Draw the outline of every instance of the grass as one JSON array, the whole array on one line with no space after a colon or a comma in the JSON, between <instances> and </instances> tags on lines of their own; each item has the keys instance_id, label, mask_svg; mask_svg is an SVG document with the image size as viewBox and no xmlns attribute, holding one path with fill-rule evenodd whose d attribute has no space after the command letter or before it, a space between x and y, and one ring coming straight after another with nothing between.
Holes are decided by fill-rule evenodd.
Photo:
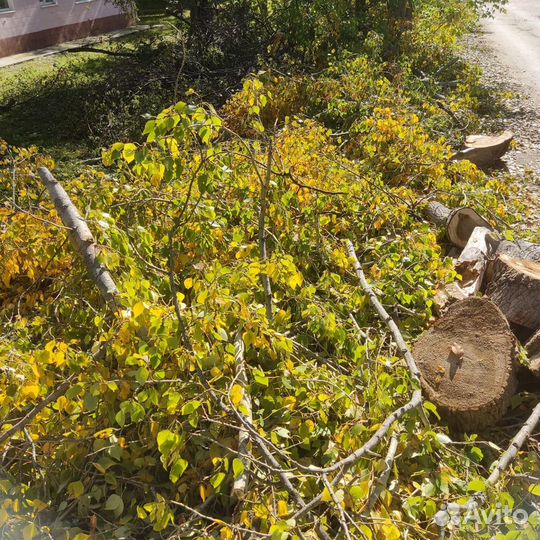
<instances>
[{"instance_id":1,"label":"grass","mask_svg":"<svg viewBox=\"0 0 540 540\"><path fill-rule=\"evenodd\" d=\"M108 144L114 135L122 133L121 119L113 116L114 112L126 112L126 124L135 124L138 131L143 123L141 112L157 112L165 105L166 94L161 98L136 95L134 88L139 77L145 84L153 75L154 59L151 54L139 54L146 45L149 52L153 43L169 31L164 27L150 29L97 45L101 49L132 54L134 57L112 56L88 52L64 53L45 57L0 69L0 137L12 144L20 146L36 145L52 155L60 166L68 167L99 156L101 146ZM153 0L141 0L139 8L140 24L168 26L174 19L164 13L164 2ZM147 85L148 91L152 92L152 85ZM144 111L146 103L149 110ZM113 113L107 111L107 105Z\"/></svg>"}]
</instances>

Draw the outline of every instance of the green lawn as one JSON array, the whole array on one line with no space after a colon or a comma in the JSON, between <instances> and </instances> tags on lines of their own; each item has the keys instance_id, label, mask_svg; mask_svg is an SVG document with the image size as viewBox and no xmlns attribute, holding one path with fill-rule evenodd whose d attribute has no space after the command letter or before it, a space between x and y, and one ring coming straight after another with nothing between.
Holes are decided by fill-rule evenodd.
<instances>
[{"instance_id":1,"label":"green lawn","mask_svg":"<svg viewBox=\"0 0 540 540\"><path fill-rule=\"evenodd\" d=\"M12 144L22 146L37 145L53 156L60 164L65 166L99 156L99 147L110 143L118 133L121 137L123 122L130 133L138 131L143 123L142 112L158 112L165 104L166 95L152 81L159 66L155 66L156 59L152 52L153 44L175 30L171 23L175 20L164 15L164 3L156 0L141 0L139 12L140 24L164 25L95 46L110 51L133 54L134 56L112 56L88 52L63 53L0 69L0 137Z\"/></svg>"}]
</instances>

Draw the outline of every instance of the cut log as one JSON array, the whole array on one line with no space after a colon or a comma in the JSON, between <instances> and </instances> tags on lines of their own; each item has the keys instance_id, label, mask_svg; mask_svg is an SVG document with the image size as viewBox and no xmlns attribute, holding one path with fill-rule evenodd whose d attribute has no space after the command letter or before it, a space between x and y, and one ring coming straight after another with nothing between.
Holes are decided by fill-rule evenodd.
<instances>
[{"instance_id":1,"label":"cut log","mask_svg":"<svg viewBox=\"0 0 540 540\"><path fill-rule=\"evenodd\" d=\"M451 243L461 248L465 247L473 231L477 227L484 227L493 230L489 222L482 217L474 209L467 207L462 207L451 209L436 201L432 201L427 206L425 212L426 218L433 223L446 228L446 234Z\"/></svg>"},{"instance_id":2,"label":"cut log","mask_svg":"<svg viewBox=\"0 0 540 540\"><path fill-rule=\"evenodd\" d=\"M460 300L462 300L468 297L466 293L461 288L456 281L438 289L433 299L435 309L436 313L440 316L444 314L448 306Z\"/></svg>"},{"instance_id":3,"label":"cut log","mask_svg":"<svg viewBox=\"0 0 540 540\"><path fill-rule=\"evenodd\" d=\"M481 135L471 135L466 138L465 144L465 148L456 153L451 159L454 160L467 160L475 164L481 168L491 166L507 152L514 135L511 131L506 131L497 136Z\"/></svg>"},{"instance_id":4,"label":"cut log","mask_svg":"<svg viewBox=\"0 0 540 540\"><path fill-rule=\"evenodd\" d=\"M496 251L497 254L503 254L517 259L530 260L540 262L540 245L525 241L520 241L512 242L505 240L499 241Z\"/></svg>"},{"instance_id":5,"label":"cut log","mask_svg":"<svg viewBox=\"0 0 540 540\"><path fill-rule=\"evenodd\" d=\"M471 296L477 293L481 289L485 272L488 264L488 260L492 255L494 242L488 240L493 234L491 229L484 227L476 227L470 237L465 247L456 262L455 269L462 276L462 280L458 283L458 287L462 290L465 296Z\"/></svg>"},{"instance_id":6,"label":"cut log","mask_svg":"<svg viewBox=\"0 0 540 540\"><path fill-rule=\"evenodd\" d=\"M502 253L489 263L489 281L485 293L494 301L510 322L534 330L540 328L540 310L539 306L540 290L540 263L512 258Z\"/></svg>"},{"instance_id":7,"label":"cut log","mask_svg":"<svg viewBox=\"0 0 540 540\"><path fill-rule=\"evenodd\" d=\"M517 387L516 341L504 316L491 299L471 297L452 305L444 317L438 320L416 343L413 353L421 373L421 381L427 399L437 405L439 411L452 428L462 431L476 431L496 423L504 414Z\"/></svg>"},{"instance_id":8,"label":"cut log","mask_svg":"<svg viewBox=\"0 0 540 540\"><path fill-rule=\"evenodd\" d=\"M525 349L527 353L528 359L528 363L527 367L529 371L532 375L537 384L540 379L540 330L538 330L527 342L525 345ZM538 386L536 386L536 390L538 390Z\"/></svg>"}]
</instances>

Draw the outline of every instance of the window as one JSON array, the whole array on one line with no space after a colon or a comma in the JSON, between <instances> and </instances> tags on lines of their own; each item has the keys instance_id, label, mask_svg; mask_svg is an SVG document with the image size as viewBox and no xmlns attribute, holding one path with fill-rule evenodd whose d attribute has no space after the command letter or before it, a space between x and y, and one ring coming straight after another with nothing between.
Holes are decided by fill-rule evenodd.
<instances>
[{"instance_id":1,"label":"window","mask_svg":"<svg viewBox=\"0 0 540 540\"><path fill-rule=\"evenodd\" d=\"M12 11L11 5L9 0L0 0L0 12L8 11Z\"/></svg>"},{"instance_id":2,"label":"window","mask_svg":"<svg viewBox=\"0 0 540 540\"><path fill-rule=\"evenodd\" d=\"M53 6L57 4L57 1L55 0L39 0L40 7L42 7Z\"/></svg>"}]
</instances>

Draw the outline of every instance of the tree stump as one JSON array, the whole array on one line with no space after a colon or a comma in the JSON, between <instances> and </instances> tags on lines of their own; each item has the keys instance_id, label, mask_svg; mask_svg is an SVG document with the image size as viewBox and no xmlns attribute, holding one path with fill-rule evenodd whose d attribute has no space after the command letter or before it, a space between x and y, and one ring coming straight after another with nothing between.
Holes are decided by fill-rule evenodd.
<instances>
[{"instance_id":1,"label":"tree stump","mask_svg":"<svg viewBox=\"0 0 540 540\"><path fill-rule=\"evenodd\" d=\"M510 322L534 330L540 328L540 310L539 306L540 290L540 263L512 258L502 253L490 262L487 273L487 283L486 294L494 301Z\"/></svg>"},{"instance_id":2,"label":"tree stump","mask_svg":"<svg viewBox=\"0 0 540 540\"><path fill-rule=\"evenodd\" d=\"M495 304L489 299L472 297L458 302L450 307L446 315L437 321L416 343L413 352L421 373L422 385L427 399L437 405L439 411L452 428L462 431L477 431L494 424L503 416L517 387L516 341L504 316Z\"/></svg>"},{"instance_id":3,"label":"tree stump","mask_svg":"<svg viewBox=\"0 0 540 540\"><path fill-rule=\"evenodd\" d=\"M451 243L461 248L465 247L475 227L485 227L492 230L491 224L470 207L462 207L451 209L436 201L432 201L427 206L425 210L426 218L433 223L446 228L446 235Z\"/></svg>"}]
</instances>

